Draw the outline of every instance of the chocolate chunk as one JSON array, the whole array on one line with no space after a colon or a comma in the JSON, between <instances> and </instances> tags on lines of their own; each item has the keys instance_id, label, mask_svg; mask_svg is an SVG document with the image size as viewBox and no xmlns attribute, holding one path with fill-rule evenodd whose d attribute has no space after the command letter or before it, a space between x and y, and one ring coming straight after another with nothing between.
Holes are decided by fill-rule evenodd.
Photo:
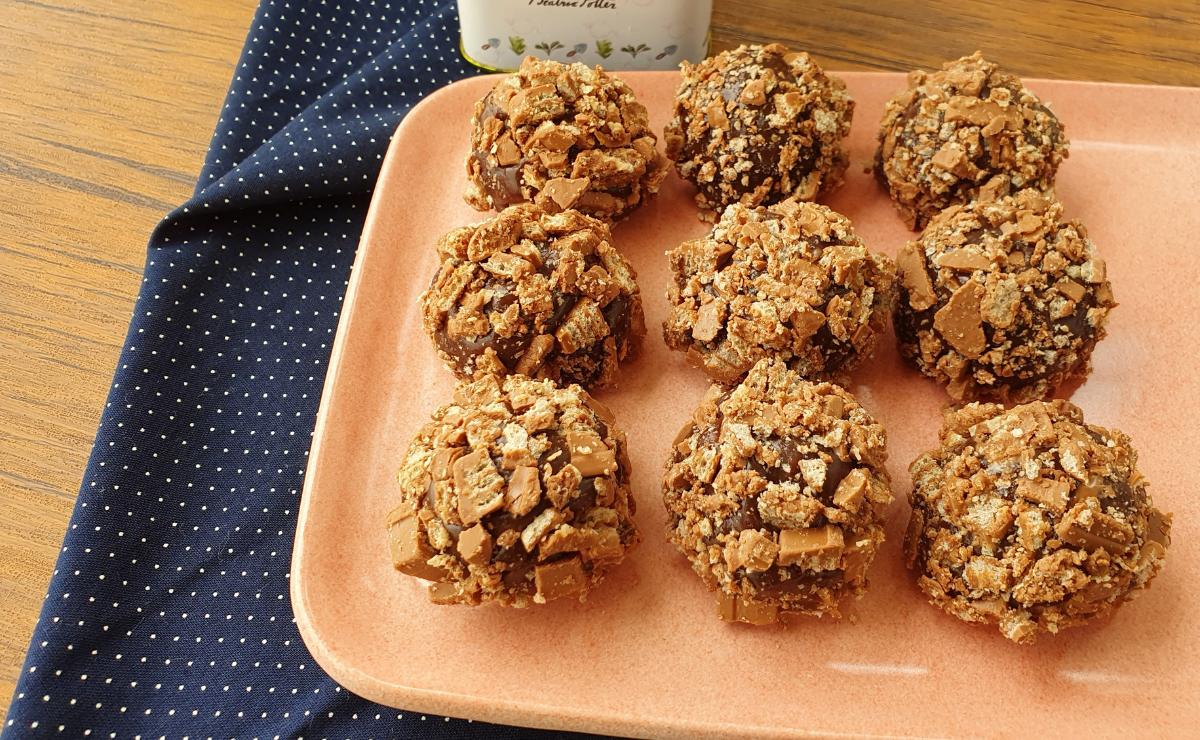
<instances>
[{"instance_id":1,"label":"chocolate chunk","mask_svg":"<svg viewBox=\"0 0 1200 740\"><path fill-rule=\"evenodd\" d=\"M506 508L516 516L521 516L532 510L537 504L541 497L541 486L537 467L521 466L514 469L509 481L506 496Z\"/></svg>"},{"instance_id":2,"label":"chocolate chunk","mask_svg":"<svg viewBox=\"0 0 1200 740\"><path fill-rule=\"evenodd\" d=\"M718 300L713 300L702 305L698 312L696 322L692 329L692 338L701 342L709 342L716 338L722 327L724 318L723 313L724 304Z\"/></svg>"},{"instance_id":3,"label":"chocolate chunk","mask_svg":"<svg viewBox=\"0 0 1200 740\"><path fill-rule=\"evenodd\" d=\"M853 470L844 477L837 487L832 501L836 506L855 512L869 489L869 477L865 470L860 468Z\"/></svg>"},{"instance_id":4,"label":"chocolate chunk","mask_svg":"<svg viewBox=\"0 0 1200 740\"><path fill-rule=\"evenodd\" d=\"M453 473L452 468L453 463L467 451L463 448L453 447L451 448L441 448L434 454L430 466L430 472L434 480L445 480L451 478Z\"/></svg>"},{"instance_id":5,"label":"chocolate chunk","mask_svg":"<svg viewBox=\"0 0 1200 740\"><path fill-rule=\"evenodd\" d=\"M980 285L973 279L958 288L946 304L935 314L934 327L948 343L968 359L976 359L986 347L988 341L981 327L982 318L980 308L983 291Z\"/></svg>"},{"instance_id":6,"label":"chocolate chunk","mask_svg":"<svg viewBox=\"0 0 1200 740\"><path fill-rule=\"evenodd\" d=\"M736 622L760 626L775 623L778 619L778 605L728 594L722 590L717 592L718 617L721 621Z\"/></svg>"},{"instance_id":7,"label":"chocolate chunk","mask_svg":"<svg viewBox=\"0 0 1200 740\"><path fill-rule=\"evenodd\" d=\"M991 266L991 261L977 249L965 248L949 250L938 256L937 263L939 267L965 271L988 270Z\"/></svg>"},{"instance_id":8,"label":"chocolate chunk","mask_svg":"<svg viewBox=\"0 0 1200 740\"><path fill-rule=\"evenodd\" d=\"M419 530L417 517L413 516L394 523L389 530L389 539L393 564L396 569L405 574L428 580L443 580L447 575L445 569L427 563L434 555Z\"/></svg>"},{"instance_id":9,"label":"chocolate chunk","mask_svg":"<svg viewBox=\"0 0 1200 740\"><path fill-rule=\"evenodd\" d=\"M566 438L571 454L571 462L583 477L589 477L614 474L617 466L614 452L606 446L599 436L571 431L566 433Z\"/></svg>"},{"instance_id":10,"label":"chocolate chunk","mask_svg":"<svg viewBox=\"0 0 1200 740\"><path fill-rule=\"evenodd\" d=\"M1104 335L1108 314L1115 305L1109 283L1087 283L1086 266L1096 264L1095 249L1078 222L1062 222L1063 205L1037 190L1027 189L1010 196L953 206L933 219L918 241L900 251L901 280L911 300L898 303L894 321L900 352L927 375L944 383L953 399L964 402L987 395L1015 403L1047 397L1066 379L1086 375L1095 345Z\"/></svg>"},{"instance_id":11,"label":"chocolate chunk","mask_svg":"<svg viewBox=\"0 0 1200 740\"><path fill-rule=\"evenodd\" d=\"M714 384L676 438L663 480L663 496L670 518L668 535L710 587L719 590L724 619L737 621L735 600L748 598L770 613L838 614L838 601L865 588L865 569L883 540L883 517L890 498L883 428L865 415L849 393L830 383L814 384L799 377L780 361L762 360L753 367L743 382L729 391ZM844 419L848 408L854 421Z\"/></svg>"},{"instance_id":12,"label":"chocolate chunk","mask_svg":"<svg viewBox=\"0 0 1200 740\"><path fill-rule=\"evenodd\" d=\"M578 179L557 178L547 181L541 193L551 200L561 209L565 210L573 207L578 201L581 195L588 190L591 181L586 177Z\"/></svg>"},{"instance_id":13,"label":"chocolate chunk","mask_svg":"<svg viewBox=\"0 0 1200 740\"><path fill-rule=\"evenodd\" d=\"M421 298L423 324L446 364L461 378L471 378L481 371L501 375L514 373L599 387L615 382L618 361L633 354L644 330L640 293L628 262L611 245L611 236L605 224L573 211L551 214L532 204L511 207L493 219L454 233L454 242L468 244L463 251L448 243L447 255L465 251L470 259L448 256L442 263L430 289Z\"/></svg>"},{"instance_id":14,"label":"chocolate chunk","mask_svg":"<svg viewBox=\"0 0 1200 740\"><path fill-rule=\"evenodd\" d=\"M581 594L592 588L642 540L633 520L635 505L629 490L626 439L611 411L576 386L561 387L548 380L535 380L522 376L484 376L456 387L453 403L438 410L412 441L398 477L402 501L386 517L393 564L403 573L450 584L429 592L433 603L475 605L488 601L520 606L566 593ZM574 554L576 566L560 565ZM537 568L548 567L539 583Z\"/></svg>"},{"instance_id":15,"label":"chocolate chunk","mask_svg":"<svg viewBox=\"0 0 1200 740\"><path fill-rule=\"evenodd\" d=\"M683 80L677 92L674 117L664 130L668 157L675 162L678 174L698 187L696 199L703 217L713 221L727 205L739 202L750 207L775 203L789 197L810 200L841 185L849 159L842 142L849 130L855 104L839 78L825 74L807 54L791 54L780 45L742 47L720 53L696 65L682 64Z\"/></svg>"},{"instance_id":16,"label":"chocolate chunk","mask_svg":"<svg viewBox=\"0 0 1200 740\"><path fill-rule=\"evenodd\" d=\"M1135 535L1133 528L1128 524L1100 510L1098 503L1084 502L1073 507L1054 529L1061 539L1073 545L1090 550L1102 548L1112 555L1119 555L1126 552Z\"/></svg>"},{"instance_id":17,"label":"chocolate chunk","mask_svg":"<svg viewBox=\"0 0 1200 740\"><path fill-rule=\"evenodd\" d=\"M790 565L804 559L812 559L818 561L840 559L844 546L843 530L833 525L825 525L821 527L799 530L784 530L779 533L779 565Z\"/></svg>"},{"instance_id":18,"label":"chocolate chunk","mask_svg":"<svg viewBox=\"0 0 1200 740\"><path fill-rule=\"evenodd\" d=\"M502 493L503 481L489 455L483 450L477 450L458 458L453 465L455 487L458 495L458 512L461 519L465 524L472 524L503 505L504 497Z\"/></svg>"},{"instance_id":19,"label":"chocolate chunk","mask_svg":"<svg viewBox=\"0 0 1200 740\"><path fill-rule=\"evenodd\" d=\"M548 564L536 566L534 570L537 593L535 600L543 602L578 593L588 587L588 580L584 572L581 560L578 556Z\"/></svg>"},{"instance_id":20,"label":"chocolate chunk","mask_svg":"<svg viewBox=\"0 0 1200 740\"><path fill-rule=\"evenodd\" d=\"M1066 510L1071 486L1065 482L1049 479L1039 479L1035 480L1023 479L1017 483L1017 494L1025 499L1039 504L1055 514L1061 515Z\"/></svg>"},{"instance_id":21,"label":"chocolate chunk","mask_svg":"<svg viewBox=\"0 0 1200 740\"><path fill-rule=\"evenodd\" d=\"M535 202L550 212L573 208L606 221L624 218L656 193L668 170L668 161L655 150L656 135L649 129L647 113L626 83L595 68L527 57L519 71L501 78L476 106L466 167L470 184L463 198L476 210L498 210L523 202Z\"/></svg>"},{"instance_id":22,"label":"chocolate chunk","mask_svg":"<svg viewBox=\"0 0 1200 740\"><path fill-rule=\"evenodd\" d=\"M1063 279L1054 285L1058 291L1069 298L1073 301L1077 302L1083 299L1087 292L1086 288L1069 279Z\"/></svg>"},{"instance_id":23,"label":"chocolate chunk","mask_svg":"<svg viewBox=\"0 0 1200 740\"><path fill-rule=\"evenodd\" d=\"M1162 568L1167 554L1169 517L1158 516L1135 465L1137 456L1125 434L1085 426L1082 412L1067 401L1057 400L1019 405L1007 410L1000 404L969 403L947 413L940 448L923 453L909 466L915 487L910 497L913 511L905 542L907 565L919 573L918 585L936 606L968 622L997 624L1004 635L1017 642L1032 643L1042 631L1053 632L1085 622L1136 596Z\"/></svg>"},{"instance_id":24,"label":"chocolate chunk","mask_svg":"<svg viewBox=\"0 0 1200 740\"><path fill-rule=\"evenodd\" d=\"M937 304L937 298L925 266L924 256L917 243L909 242L899 249L896 259L898 276L903 287L908 293L908 302L914 311L923 311Z\"/></svg>"},{"instance_id":25,"label":"chocolate chunk","mask_svg":"<svg viewBox=\"0 0 1200 740\"><path fill-rule=\"evenodd\" d=\"M1010 182L1050 193L1059 164L1066 158L1069 145L1059 121L1016 76L1003 71L977 54L944 64L942 70L934 72L915 71L909 74L909 88L889 100L876 137L879 143L872 165L877 181L889 191L897 210L911 228L919 229L947 208L977 200L981 203L993 202L1005 195ZM973 81L967 88L958 84L966 78Z\"/></svg>"},{"instance_id":26,"label":"chocolate chunk","mask_svg":"<svg viewBox=\"0 0 1200 740\"><path fill-rule=\"evenodd\" d=\"M734 383L758 360L769 356L785 359L791 368L811 379L839 378L869 355L894 303L895 266L885 255L869 253L847 218L819 205L788 200L771 208L749 209L740 204L730 205L706 238L686 242L667 254L675 277L667 292L672 309L662 329L669 348L687 353L688 361L719 382Z\"/></svg>"},{"instance_id":27,"label":"chocolate chunk","mask_svg":"<svg viewBox=\"0 0 1200 740\"><path fill-rule=\"evenodd\" d=\"M492 538L482 524L476 524L475 526L462 532L458 540L457 549L464 561L470 564L479 565L485 564L490 560L492 552Z\"/></svg>"}]
</instances>

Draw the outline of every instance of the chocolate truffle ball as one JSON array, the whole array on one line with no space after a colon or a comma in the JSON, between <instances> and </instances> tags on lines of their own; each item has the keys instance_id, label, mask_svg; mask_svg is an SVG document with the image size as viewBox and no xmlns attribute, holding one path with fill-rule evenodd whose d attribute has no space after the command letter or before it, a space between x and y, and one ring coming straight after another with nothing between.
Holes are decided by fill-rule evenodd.
<instances>
[{"instance_id":1,"label":"chocolate truffle ball","mask_svg":"<svg viewBox=\"0 0 1200 740\"><path fill-rule=\"evenodd\" d=\"M789 199L772 207L748 208L739 204L730 205L707 237L687 242L668 253L674 280L666 293L672 308L664 325L664 338L669 348L686 352L688 361L719 382L733 383L763 357L778 357L805 378L840 378L871 352L894 302L895 266L888 256L869 253L848 219L824 206Z\"/></svg>"},{"instance_id":2,"label":"chocolate truffle ball","mask_svg":"<svg viewBox=\"0 0 1200 740\"><path fill-rule=\"evenodd\" d=\"M1105 336L1105 323L1115 303L1104 265L1081 222L1062 222L1062 205L1032 189L991 201L986 193L966 206L950 206L929 224L918 241L906 244L897 254L900 287L894 321L900 352L926 374L944 384L956 402L986 396L1017 403L1044 398L1069 378L1086 376L1095 344Z\"/></svg>"},{"instance_id":3,"label":"chocolate truffle ball","mask_svg":"<svg viewBox=\"0 0 1200 740\"><path fill-rule=\"evenodd\" d=\"M618 361L631 356L645 331L643 309L635 272L611 244L609 228L602 222L571 210L550 214L529 203L510 207L488 221L450 231L439 240L437 249L442 261L430 287L421 297L424 327L447 366L462 380L483 373L502 375L513 373L600 388L615 382Z\"/></svg>"},{"instance_id":4,"label":"chocolate truffle ball","mask_svg":"<svg viewBox=\"0 0 1200 740\"><path fill-rule=\"evenodd\" d=\"M434 603L475 605L491 601L519 608L567 596L582 598L642 539L632 518L636 509L629 487L630 467L625 436L610 410L577 386L560 387L548 380L487 376L457 388L453 402L436 410L411 443L399 473L400 503L386 518L393 563L400 572L430 581L429 597Z\"/></svg>"},{"instance_id":5,"label":"chocolate truffle ball","mask_svg":"<svg viewBox=\"0 0 1200 740\"><path fill-rule=\"evenodd\" d=\"M1067 157L1069 143L1057 118L1016 76L1001 70L978 53L945 64L940 72L913 71L909 76L909 88L888 101L877 137L880 143L874 159L874 175L890 193L896 207L910 228L920 229L943 208L973 200L983 187L1002 195L1025 188L1051 189L1060 163Z\"/></svg>"},{"instance_id":6,"label":"chocolate truffle ball","mask_svg":"<svg viewBox=\"0 0 1200 740\"><path fill-rule=\"evenodd\" d=\"M623 219L658 189L670 165L656 149L656 137L649 127L647 113L626 82L580 63L565 65L528 56L516 72L502 78L475 107L471 137L471 151L465 159L470 184L463 198L476 210L500 210L515 203L535 202L550 214L570 207L603 220Z\"/></svg>"},{"instance_id":7,"label":"chocolate truffle ball","mask_svg":"<svg viewBox=\"0 0 1200 740\"><path fill-rule=\"evenodd\" d=\"M913 511L904 546L908 565L919 574L919 585L934 604L967 622L998 625L1001 632L1016 643L1033 643L1038 633L1077 625L1109 612L1135 596L1164 567L1172 516L1156 510L1137 467L1137 453L1124 433L1085 424L1082 412L1068 401L1056 400L1018 406L1007 411L1001 405L973 403L946 414L940 448L920 455L910 467L915 488L909 496Z\"/></svg>"},{"instance_id":8,"label":"chocolate truffle ball","mask_svg":"<svg viewBox=\"0 0 1200 740\"><path fill-rule=\"evenodd\" d=\"M762 360L732 391L713 385L676 438L663 481L663 494L669 518L668 537L688 558L709 589L717 591L718 616L723 620L767 625L786 613L840 616L838 606L843 597L862 595L867 585L866 571L884 538L884 513L891 499L884 428L840 386L806 381L779 360Z\"/></svg>"},{"instance_id":9,"label":"chocolate truffle ball","mask_svg":"<svg viewBox=\"0 0 1200 740\"><path fill-rule=\"evenodd\" d=\"M827 74L805 53L793 53L777 43L766 46L744 46L715 55L696 65L682 62L682 80L676 93L675 116L664 132L668 158L675 161L678 174L698 187L696 198L704 219L714 221L728 204L737 203L750 207L778 202L790 196L807 201L842 184L849 157L841 142L848 133L855 104L841 79Z\"/></svg>"}]
</instances>

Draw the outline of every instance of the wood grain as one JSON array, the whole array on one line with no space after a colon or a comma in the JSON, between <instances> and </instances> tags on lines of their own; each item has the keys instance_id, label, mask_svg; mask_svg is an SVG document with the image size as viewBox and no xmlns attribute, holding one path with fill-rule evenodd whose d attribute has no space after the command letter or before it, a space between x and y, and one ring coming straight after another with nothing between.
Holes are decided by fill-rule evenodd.
<instances>
[{"instance_id":1,"label":"wood grain","mask_svg":"<svg viewBox=\"0 0 1200 740\"><path fill-rule=\"evenodd\" d=\"M165 0L0 0L0 323L0 707L7 707L81 479L140 280L147 238L156 221L189 197L255 6L255 0L208 0L201 4ZM1104 2L1011 0L1003 5L925 0L896 3L715 0L713 20L714 50L746 42L780 41L813 52L828 69L925 69L977 49L1015 71L1029 76L1200 85L1200 6L1189 2Z\"/></svg>"},{"instance_id":2,"label":"wood grain","mask_svg":"<svg viewBox=\"0 0 1200 740\"><path fill-rule=\"evenodd\" d=\"M207 0L203 4L157 0L0 0L0 245L0 712L7 707L77 493L140 281L147 237L157 221L190 195L255 7L255 0Z\"/></svg>"},{"instance_id":3,"label":"wood grain","mask_svg":"<svg viewBox=\"0 0 1200 740\"><path fill-rule=\"evenodd\" d=\"M1096 0L1007 0L1003 3L950 0L909 0L905 2L819 2L815 0L715 0L712 22L713 50L724 50L745 43L783 42L795 50L810 51L826 69L909 70L918 67L935 70L944 62L982 49L984 56L1023 76L1169 85L1200 85L1200 6L1192 0L1126 0L1119 2Z\"/></svg>"}]
</instances>

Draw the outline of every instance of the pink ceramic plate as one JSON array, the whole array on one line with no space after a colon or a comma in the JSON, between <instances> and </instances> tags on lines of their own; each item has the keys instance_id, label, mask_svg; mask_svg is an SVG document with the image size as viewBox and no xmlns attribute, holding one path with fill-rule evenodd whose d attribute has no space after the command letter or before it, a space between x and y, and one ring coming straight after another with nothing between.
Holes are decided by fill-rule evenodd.
<instances>
[{"instance_id":1,"label":"pink ceramic plate","mask_svg":"<svg viewBox=\"0 0 1200 740\"><path fill-rule=\"evenodd\" d=\"M1028 647L1013 645L994 629L970 626L929 606L900 562L911 459L935 444L944 392L902 363L889 339L856 375L853 392L888 429L895 486L886 546L870 571L871 590L855 607L857 622L798 618L787 628L756 628L718 622L713 598L665 538L658 481L673 435L705 390L702 375L664 347L659 329L666 314L667 250L707 231L696 218L690 187L672 176L654 201L614 228L617 244L638 270L650 332L639 360L625 367L620 387L599 394L629 433L643 544L585 603L559 602L527 610L439 607L427 603L424 585L391 569L382 517L398 497L394 475L414 431L452 394L452 381L421 329L417 298L436 269L435 238L452 227L482 219L461 198L470 113L493 79L476 77L436 92L411 112L397 131L385 161L350 281L311 450L292 563L292 600L299 629L316 660L340 684L369 699L403 709L504 723L646 737L794 737L798 736L1023 737L1179 736L1200 721L1200 603L1190 583L1199 575L1195 479L1200 393L1194 380L1200 313L1200 213L1199 90L1045 81L1029 83L1063 118L1073 146L1058 181L1069 216L1082 218L1106 260L1118 302L1108 338L1095 351L1093 375L1071 396L1093 423L1119 427L1134 437L1158 507L1175 513L1174 540L1166 568L1150 589L1105 624L1072 629ZM873 180L856 165L828 205L850 217L869 246L891 254L911 236ZM905 85L901 73L850 73L843 75L858 104L850 142L852 162L868 160L885 99ZM628 73L627 77L660 132L671 110L675 73Z\"/></svg>"}]
</instances>

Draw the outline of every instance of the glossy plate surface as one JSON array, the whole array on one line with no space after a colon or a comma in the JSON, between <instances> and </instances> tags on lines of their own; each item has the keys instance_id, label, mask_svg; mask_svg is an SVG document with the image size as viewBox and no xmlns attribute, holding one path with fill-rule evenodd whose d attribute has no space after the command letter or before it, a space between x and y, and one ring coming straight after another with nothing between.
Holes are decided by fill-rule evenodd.
<instances>
[{"instance_id":1,"label":"glossy plate surface","mask_svg":"<svg viewBox=\"0 0 1200 740\"><path fill-rule=\"evenodd\" d=\"M349 284L311 450L292 562L292 600L299 629L316 660L338 683L371 700L408 710L513 724L645 737L1104 737L1192 733L1200 720L1200 600L1198 594L1196 461L1200 390L1195 380L1200 302L1200 144L1200 90L1049 81L1027 82L1064 120L1072 153L1060 170L1058 190L1070 217L1082 218L1107 265L1117 301L1108 336L1094 354L1094 373L1071 396L1092 423L1120 428L1132 436L1157 506L1176 515L1167 567L1149 590L1102 625L1071 629L1026 648L1006 641L995 628L969 626L928 605L902 564L900 544L907 519L908 462L935 443L944 391L901 363L889 335L856 375L852 391L888 430L895 489L886 545L870 571L870 593L851 607L858 622L797 618L786 629L718 623L713 598L662 534L666 519L658 490L662 467L674 434L705 390L703 377L662 344L668 249L707 232L695 214L691 187L671 174L657 199L614 228L616 244L638 269L649 330L640 359L625 368L619 388L599 393L629 433L643 544L590 598L525 610L450 608L428 604L423 583L396 573L390 565L383 516L397 498L395 475L412 433L452 394L453 383L422 331L417 298L436 270L435 240L444 230L483 218L463 203L464 159L473 104L493 82L479 77L437 91L411 112L396 133L385 161ZM885 99L905 85L901 73L843 74L856 103L847 186L823 202L850 217L871 249L892 254L912 236L861 164L870 157ZM671 110L677 73L624 73L660 132Z\"/></svg>"}]
</instances>

